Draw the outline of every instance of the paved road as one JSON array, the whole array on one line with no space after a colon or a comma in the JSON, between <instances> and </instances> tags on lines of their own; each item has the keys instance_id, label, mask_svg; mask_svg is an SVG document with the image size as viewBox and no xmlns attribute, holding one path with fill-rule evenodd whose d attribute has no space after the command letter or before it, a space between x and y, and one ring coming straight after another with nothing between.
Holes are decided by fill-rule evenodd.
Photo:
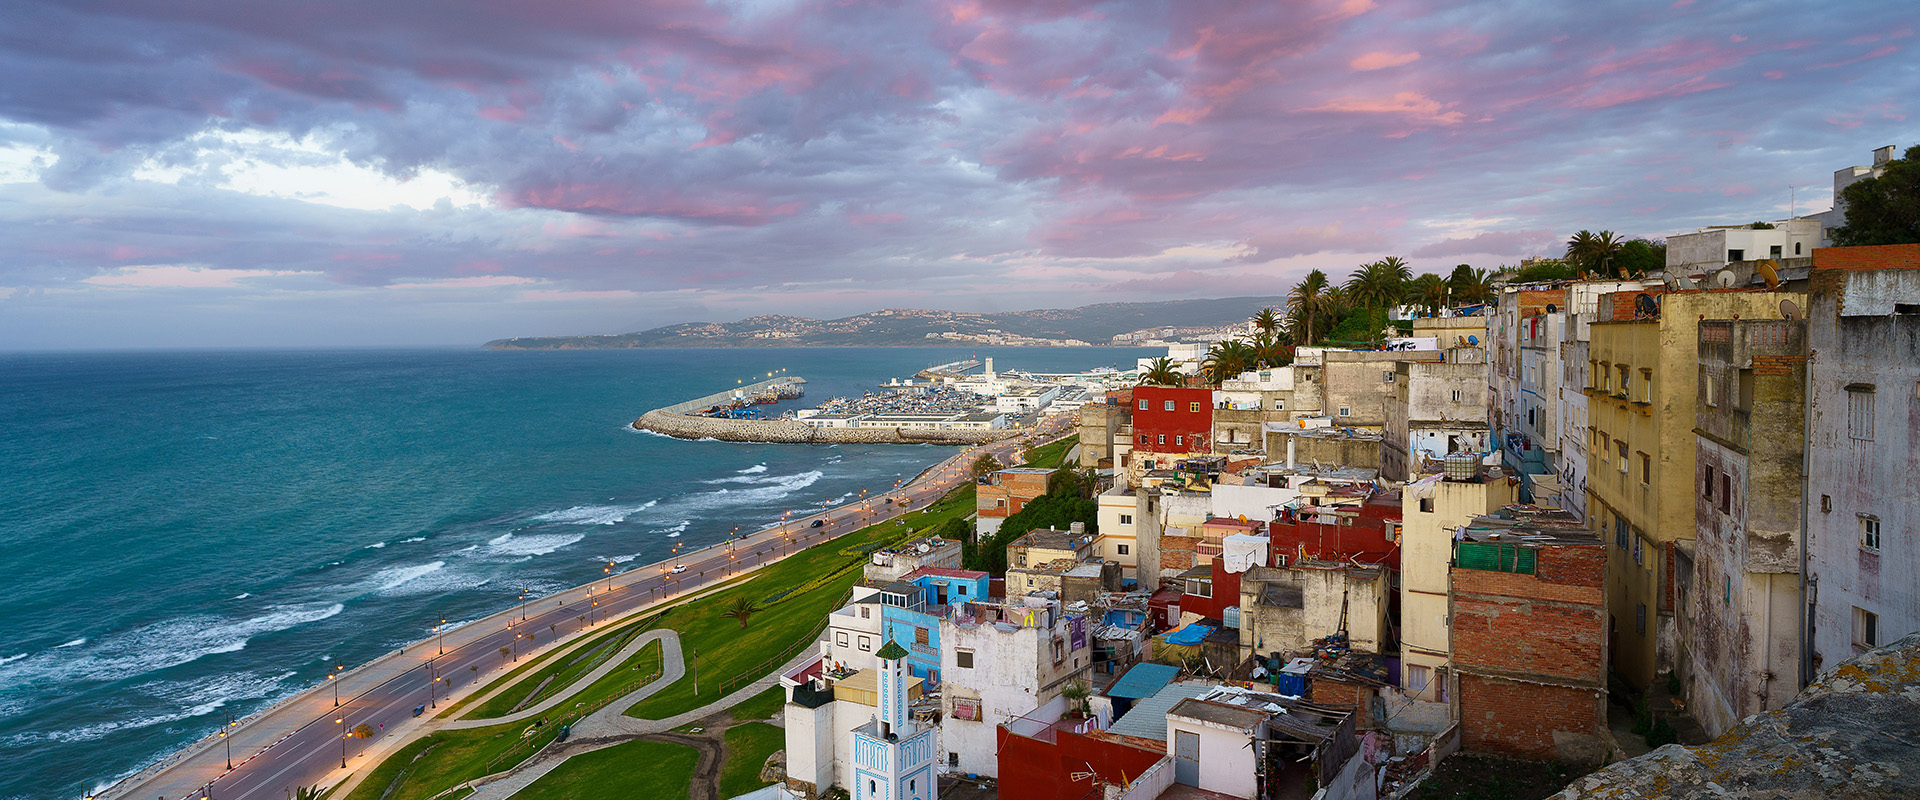
<instances>
[{"instance_id":1,"label":"paved road","mask_svg":"<svg viewBox=\"0 0 1920 800\"><path fill-rule=\"evenodd\" d=\"M208 739L172 757L173 764L128 779L102 793L102 797L175 800L206 796L223 800L271 800L284 797L290 788L337 782L350 770L368 766L357 754L413 720L412 709L454 692L479 688L504 667L533 656L562 636L679 596L818 543L925 506L968 479L968 468L981 452L991 452L1004 463L1023 443L1051 438L1068 428L1072 415L1054 415L1027 437L967 449L900 487L824 513L807 516L731 541L680 555L685 571L675 575L670 561L644 566L522 605L408 647L342 675L336 688L323 685L230 728L231 769L223 742ZM370 740L343 735L364 723L375 732Z\"/></svg>"}]
</instances>

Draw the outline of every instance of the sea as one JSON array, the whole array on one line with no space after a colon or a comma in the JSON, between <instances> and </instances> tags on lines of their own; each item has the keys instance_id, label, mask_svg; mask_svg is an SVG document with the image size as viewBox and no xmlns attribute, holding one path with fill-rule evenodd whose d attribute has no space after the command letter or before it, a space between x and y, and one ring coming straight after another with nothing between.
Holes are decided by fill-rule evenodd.
<instances>
[{"instance_id":1,"label":"sea","mask_svg":"<svg viewBox=\"0 0 1920 800\"><path fill-rule=\"evenodd\" d=\"M469 349L157 352L0 354L0 753L0 798L80 798L239 718L319 682L333 664L355 665L427 635L443 618L457 624L619 570L665 559L676 541L694 548L911 477L952 452L933 446L765 445L676 440L627 427L641 412L785 372L808 379L807 396L774 408L810 407L830 396L852 396L934 364L991 355L1000 370L1065 371L1134 364L1138 348L796 348L495 352Z\"/></svg>"}]
</instances>

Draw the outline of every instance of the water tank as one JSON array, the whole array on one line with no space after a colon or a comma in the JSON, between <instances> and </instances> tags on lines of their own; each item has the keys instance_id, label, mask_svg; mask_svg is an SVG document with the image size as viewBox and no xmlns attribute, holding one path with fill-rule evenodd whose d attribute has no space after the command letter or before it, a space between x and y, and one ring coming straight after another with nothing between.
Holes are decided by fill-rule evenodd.
<instances>
[{"instance_id":1,"label":"water tank","mask_svg":"<svg viewBox=\"0 0 1920 800\"><path fill-rule=\"evenodd\" d=\"M1446 480L1465 481L1474 480L1478 475L1480 463L1477 454L1457 452L1448 454L1445 458L1444 472Z\"/></svg>"},{"instance_id":2,"label":"water tank","mask_svg":"<svg viewBox=\"0 0 1920 800\"><path fill-rule=\"evenodd\" d=\"M1070 533L1075 534L1084 534L1086 526L1084 522L1078 521L1070 522Z\"/></svg>"}]
</instances>

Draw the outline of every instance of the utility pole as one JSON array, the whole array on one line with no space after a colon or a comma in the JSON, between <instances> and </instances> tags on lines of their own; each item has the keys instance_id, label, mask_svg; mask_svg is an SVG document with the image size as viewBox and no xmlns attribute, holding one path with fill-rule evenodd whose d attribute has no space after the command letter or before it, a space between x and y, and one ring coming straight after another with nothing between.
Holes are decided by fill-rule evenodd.
<instances>
[{"instance_id":1,"label":"utility pole","mask_svg":"<svg viewBox=\"0 0 1920 800\"><path fill-rule=\"evenodd\" d=\"M700 695L697 664L698 658L697 648L689 646L692 656L690 660L693 677L696 696Z\"/></svg>"}]
</instances>

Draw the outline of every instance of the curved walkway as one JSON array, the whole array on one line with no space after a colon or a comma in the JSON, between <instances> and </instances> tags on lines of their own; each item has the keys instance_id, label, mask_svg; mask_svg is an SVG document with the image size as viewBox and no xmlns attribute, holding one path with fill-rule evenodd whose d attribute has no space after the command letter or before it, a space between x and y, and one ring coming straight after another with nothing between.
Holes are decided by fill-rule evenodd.
<instances>
[{"instance_id":1,"label":"curved walkway","mask_svg":"<svg viewBox=\"0 0 1920 800\"><path fill-rule=\"evenodd\" d=\"M581 719L573 728L574 738L565 745L548 748L497 779L480 786L467 800L506 800L552 771L573 756L672 730L729 709L777 684L781 674L816 656L814 649L808 648L767 675L710 704L663 720L646 720L624 716L628 709L670 684L685 672L676 637L668 670L661 678Z\"/></svg>"},{"instance_id":2,"label":"curved walkway","mask_svg":"<svg viewBox=\"0 0 1920 800\"><path fill-rule=\"evenodd\" d=\"M442 730L454 730L488 726L518 721L539 716L572 699L601 678L618 668L647 645L655 641L662 641L662 676L638 690L632 696L643 696L658 687L669 685L683 675L685 671L677 632L670 629L659 629L637 636L618 652L610 656L596 668L548 698L533 706L504 716L447 721L437 727ZM509 684L490 694L496 694L518 684ZM475 702L476 706L491 698L484 698Z\"/></svg>"}]
</instances>

